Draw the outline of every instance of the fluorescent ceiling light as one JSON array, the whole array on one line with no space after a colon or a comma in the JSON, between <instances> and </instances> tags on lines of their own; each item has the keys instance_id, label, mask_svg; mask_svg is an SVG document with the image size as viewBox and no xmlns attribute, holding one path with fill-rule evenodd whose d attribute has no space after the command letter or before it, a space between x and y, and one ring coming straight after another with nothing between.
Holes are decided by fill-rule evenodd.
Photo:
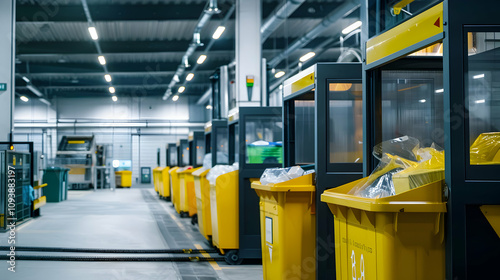
<instances>
[{"instance_id":1,"label":"fluorescent ceiling light","mask_svg":"<svg viewBox=\"0 0 500 280\"><path fill-rule=\"evenodd\" d=\"M189 73L186 77L186 81L191 81L194 77L194 73Z\"/></svg>"},{"instance_id":2,"label":"fluorescent ceiling light","mask_svg":"<svg viewBox=\"0 0 500 280\"><path fill-rule=\"evenodd\" d=\"M200 64L204 63L205 59L206 61L207 56L205 55L200 55L197 61L198 64Z\"/></svg>"},{"instance_id":3,"label":"fluorescent ceiling light","mask_svg":"<svg viewBox=\"0 0 500 280\"><path fill-rule=\"evenodd\" d=\"M106 78L104 79L108 82L111 82L112 81L112 77L108 74L107 73L104 77Z\"/></svg>"},{"instance_id":4,"label":"fluorescent ceiling light","mask_svg":"<svg viewBox=\"0 0 500 280\"><path fill-rule=\"evenodd\" d=\"M225 31L225 27L223 26L219 26L214 33L212 37L214 39L219 39L224 31Z\"/></svg>"},{"instance_id":5,"label":"fluorescent ceiling light","mask_svg":"<svg viewBox=\"0 0 500 280\"><path fill-rule=\"evenodd\" d=\"M434 91L436 92L434 93L443 93L444 91L444 89L439 89Z\"/></svg>"},{"instance_id":6,"label":"fluorescent ceiling light","mask_svg":"<svg viewBox=\"0 0 500 280\"><path fill-rule=\"evenodd\" d=\"M362 25L362 22L360 21L356 21L356 22L350 25L344 29L342 31L343 34L348 34L358 28Z\"/></svg>"},{"instance_id":7,"label":"fluorescent ceiling light","mask_svg":"<svg viewBox=\"0 0 500 280\"><path fill-rule=\"evenodd\" d=\"M28 102L30 100L25 96L21 96L20 99L25 102Z\"/></svg>"},{"instance_id":8,"label":"fluorescent ceiling light","mask_svg":"<svg viewBox=\"0 0 500 280\"><path fill-rule=\"evenodd\" d=\"M422 99L418 101L421 103L425 103L426 101L426 99Z\"/></svg>"},{"instance_id":9,"label":"fluorescent ceiling light","mask_svg":"<svg viewBox=\"0 0 500 280\"><path fill-rule=\"evenodd\" d=\"M275 78L279 78L285 75L285 72L284 71L280 71L275 74Z\"/></svg>"},{"instance_id":10,"label":"fluorescent ceiling light","mask_svg":"<svg viewBox=\"0 0 500 280\"><path fill-rule=\"evenodd\" d=\"M39 101L46 104L46 105L51 106L51 103L47 100L43 98L40 98Z\"/></svg>"},{"instance_id":11,"label":"fluorescent ceiling light","mask_svg":"<svg viewBox=\"0 0 500 280\"><path fill-rule=\"evenodd\" d=\"M481 100L476 100L475 102L476 104L480 104L485 103L485 99L479 99Z\"/></svg>"},{"instance_id":12,"label":"fluorescent ceiling light","mask_svg":"<svg viewBox=\"0 0 500 280\"><path fill-rule=\"evenodd\" d=\"M30 80L25 76L22 77L22 78L26 83L30 83Z\"/></svg>"},{"instance_id":13,"label":"fluorescent ceiling light","mask_svg":"<svg viewBox=\"0 0 500 280\"><path fill-rule=\"evenodd\" d=\"M118 99L117 96L112 96L112 99L115 103Z\"/></svg>"},{"instance_id":14,"label":"fluorescent ceiling light","mask_svg":"<svg viewBox=\"0 0 500 280\"><path fill-rule=\"evenodd\" d=\"M477 79L484 78L485 75L483 74L477 74L479 75L475 75L474 74L473 79Z\"/></svg>"},{"instance_id":15,"label":"fluorescent ceiling light","mask_svg":"<svg viewBox=\"0 0 500 280\"><path fill-rule=\"evenodd\" d=\"M299 61L302 62L304 62L310 59L316 55L315 52L311 52L307 53L301 57L300 57Z\"/></svg>"},{"instance_id":16,"label":"fluorescent ceiling light","mask_svg":"<svg viewBox=\"0 0 500 280\"><path fill-rule=\"evenodd\" d=\"M173 79L175 82L179 82L180 80L178 75L176 75L178 74L174 75Z\"/></svg>"},{"instance_id":17,"label":"fluorescent ceiling light","mask_svg":"<svg viewBox=\"0 0 500 280\"><path fill-rule=\"evenodd\" d=\"M212 109L212 105L207 105L206 108L207 109L209 110Z\"/></svg>"},{"instance_id":18,"label":"fluorescent ceiling light","mask_svg":"<svg viewBox=\"0 0 500 280\"><path fill-rule=\"evenodd\" d=\"M106 63L105 57L103 56L99 56L98 58L99 62L101 65L105 65Z\"/></svg>"},{"instance_id":19,"label":"fluorescent ceiling light","mask_svg":"<svg viewBox=\"0 0 500 280\"><path fill-rule=\"evenodd\" d=\"M178 92L181 93L183 93L184 92L186 88L183 86L182 86L178 88Z\"/></svg>"},{"instance_id":20,"label":"fluorescent ceiling light","mask_svg":"<svg viewBox=\"0 0 500 280\"><path fill-rule=\"evenodd\" d=\"M179 98L179 96L178 95L174 95L172 99L174 102L178 100Z\"/></svg>"},{"instance_id":21,"label":"fluorescent ceiling light","mask_svg":"<svg viewBox=\"0 0 500 280\"><path fill-rule=\"evenodd\" d=\"M89 27L88 30L92 39L95 40L99 39L98 38L98 35L95 27Z\"/></svg>"},{"instance_id":22,"label":"fluorescent ceiling light","mask_svg":"<svg viewBox=\"0 0 500 280\"><path fill-rule=\"evenodd\" d=\"M109 92L113 94L117 91L115 89L114 87L109 87Z\"/></svg>"}]
</instances>

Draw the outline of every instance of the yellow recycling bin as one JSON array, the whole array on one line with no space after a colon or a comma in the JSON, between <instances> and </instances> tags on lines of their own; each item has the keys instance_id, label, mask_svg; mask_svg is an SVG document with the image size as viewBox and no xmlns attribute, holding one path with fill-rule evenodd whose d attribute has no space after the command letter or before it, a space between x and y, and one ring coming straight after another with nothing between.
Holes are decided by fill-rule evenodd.
<instances>
[{"instance_id":1,"label":"yellow recycling bin","mask_svg":"<svg viewBox=\"0 0 500 280\"><path fill-rule=\"evenodd\" d=\"M178 167L173 167L170 171L170 177L171 195L172 199L171 200L177 213L180 213L180 201L179 197L180 193L180 188L179 183L180 185L179 178L179 174L177 173L180 168Z\"/></svg>"},{"instance_id":2,"label":"yellow recycling bin","mask_svg":"<svg viewBox=\"0 0 500 280\"><path fill-rule=\"evenodd\" d=\"M446 212L446 204L442 199L443 180L418 187L393 196L375 199L359 197L348 194L355 186L368 180L364 178L336 188L326 190L321 196L321 200L327 203L334 216L335 245L337 280L362 279L387 280L403 279L408 280L417 280L445 279L444 213Z\"/></svg>"},{"instance_id":3,"label":"yellow recycling bin","mask_svg":"<svg viewBox=\"0 0 500 280\"><path fill-rule=\"evenodd\" d=\"M198 217L198 224L200 232L207 240L210 240L212 233L211 211L210 208L210 184L206 177L210 169L201 168L193 172L194 181L195 189L196 202Z\"/></svg>"},{"instance_id":4,"label":"yellow recycling bin","mask_svg":"<svg viewBox=\"0 0 500 280\"><path fill-rule=\"evenodd\" d=\"M160 181L161 181L159 193L161 198L168 200L170 200L171 195L170 192L170 178L169 173L170 169L169 167L165 167L161 170L160 177Z\"/></svg>"},{"instance_id":5,"label":"yellow recycling bin","mask_svg":"<svg viewBox=\"0 0 500 280\"><path fill-rule=\"evenodd\" d=\"M179 176L179 204L180 212L181 216L193 216L196 212L194 205L195 198L194 187L194 178L191 173L199 169L199 168L194 169L189 167L177 172ZM191 206L191 212L190 209L190 204Z\"/></svg>"},{"instance_id":6,"label":"yellow recycling bin","mask_svg":"<svg viewBox=\"0 0 500 280\"><path fill-rule=\"evenodd\" d=\"M132 185L132 171L125 170L123 171L115 171L115 183L117 187L129 187L129 189Z\"/></svg>"},{"instance_id":7,"label":"yellow recycling bin","mask_svg":"<svg viewBox=\"0 0 500 280\"><path fill-rule=\"evenodd\" d=\"M222 254L225 254L225 250L238 249L239 247L239 195L238 183L239 175L238 170L218 176L215 185L210 184L210 203L212 219L212 242L215 247L219 248Z\"/></svg>"},{"instance_id":8,"label":"yellow recycling bin","mask_svg":"<svg viewBox=\"0 0 500 280\"><path fill-rule=\"evenodd\" d=\"M161 184L161 182L160 177L162 168L161 167L157 167L153 169L153 183L155 191L158 193L160 192Z\"/></svg>"},{"instance_id":9,"label":"yellow recycling bin","mask_svg":"<svg viewBox=\"0 0 500 280\"><path fill-rule=\"evenodd\" d=\"M315 266L316 231L315 208L315 187L313 183L313 173L281 183L262 185L259 181L252 183L252 187L260 197L260 213L263 269L264 279L270 280L303 279L316 279Z\"/></svg>"}]
</instances>

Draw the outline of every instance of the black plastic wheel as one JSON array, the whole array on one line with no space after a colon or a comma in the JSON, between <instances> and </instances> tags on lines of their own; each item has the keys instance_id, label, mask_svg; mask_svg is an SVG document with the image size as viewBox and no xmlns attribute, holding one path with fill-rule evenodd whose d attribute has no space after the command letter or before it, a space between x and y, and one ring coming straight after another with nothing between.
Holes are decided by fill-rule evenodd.
<instances>
[{"instance_id":1,"label":"black plastic wheel","mask_svg":"<svg viewBox=\"0 0 500 280\"><path fill-rule=\"evenodd\" d=\"M227 264L232 265L240 265L243 261L243 259L239 257L238 252L237 250L229 250L225 255L225 260Z\"/></svg>"},{"instance_id":2,"label":"black plastic wheel","mask_svg":"<svg viewBox=\"0 0 500 280\"><path fill-rule=\"evenodd\" d=\"M191 224L194 225L198 224L198 218L197 214L194 214L191 218Z\"/></svg>"}]
</instances>

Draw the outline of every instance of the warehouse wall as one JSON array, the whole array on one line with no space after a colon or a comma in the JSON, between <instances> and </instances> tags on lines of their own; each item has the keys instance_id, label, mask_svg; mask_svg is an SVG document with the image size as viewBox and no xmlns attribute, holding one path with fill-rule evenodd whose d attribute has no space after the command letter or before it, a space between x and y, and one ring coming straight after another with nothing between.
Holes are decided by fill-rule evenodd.
<instances>
[{"instance_id":1,"label":"warehouse wall","mask_svg":"<svg viewBox=\"0 0 500 280\"><path fill-rule=\"evenodd\" d=\"M206 107L195 105L194 101L188 102L187 98L182 98L177 102L166 102L158 98L120 98L118 102L113 102L108 96L106 98L60 98L52 100L53 109L35 100L31 100L26 103L16 99L15 120L18 125L15 129L14 141L33 141L36 149L44 152L48 158L54 158L59 141L63 135L94 135L98 144L109 145L109 163L112 159L125 160L132 160L133 182L140 181L140 167L156 167L157 148L161 150L161 164L166 165L166 144L174 142L182 138L186 138L190 130L202 130L206 119ZM98 126L101 122L126 124L131 123L152 123L151 127L120 127ZM197 127L176 127L177 123L193 123L200 125ZM81 127L81 123L91 122L97 125L93 127ZM172 127L152 125L159 122L164 123L173 123ZM42 129L41 124L48 126ZM59 127L54 127L57 122Z\"/></svg>"}]
</instances>

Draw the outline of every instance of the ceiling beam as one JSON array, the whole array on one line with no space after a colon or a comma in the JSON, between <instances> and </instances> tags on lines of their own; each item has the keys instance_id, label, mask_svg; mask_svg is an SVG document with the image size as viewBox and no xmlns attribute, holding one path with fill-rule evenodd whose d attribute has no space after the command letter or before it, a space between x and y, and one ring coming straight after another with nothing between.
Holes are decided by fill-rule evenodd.
<instances>
[{"instance_id":1,"label":"ceiling beam","mask_svg":"<svg viewBox=\"0 0 500 280\"><path fill-rule=\"evenodd\" d=\"M192 40L153 40L151 41L99 41L103 53L140 53L163 52L181 52L186 50ZM82 54L95 54L95 48L93 42L89 39L88 41L54 42L39 42L33 41L20 43L16 47L17 54L73 54L77 53ZM212 50L221 50L226 51L234 49L234 38L228 39L221 38L213 45ZM203 51L205 47L200 47L197 51Z\"/></svg>"},{"instance_id":2,"label":"ceiling beam","mask_svg":"<svg viewBox=\"0 0 500 280\"><path fill-rule=\"evenodd\" d=\"M102 72L91 72L87 73L75 72L57 72L47 73L32 73L31 74L25 73L16 73L16 78L21 78L24 76L29 75L31 79L37 80L38 79L46 79L51 78L55 79L68 78L102 78L103 74ZM166 76L173 75L176 71L148 71L126 72L119 72L118 71L108 73L114 77L120 77L118 76L127 77L133 77L156 76ZM198 70L197 74L209 75L213 73L213 70L204 70L202 71Z\"/></svg>"},{"instance_id":3,"label":"ceiling beam","mask_svg":"<svg viewBox=\"0 0 500 280\"><path fill-rule=\"evenodd\" d=\"M23 73L36 74L39 73L66 73L64 72L72 73L76 72L85 73L101 73L105 75L96 59L96 63L29 63L29 71L26 63L16 65L16 73ZM178 64L177 62L166 62L134 63L135 62L120 63L108 62L107 66L110 72L138 72L175 71ZM206 62L197 68L201 70L209 70L214 69L217 67L231 62L232 58L220 59L210 59L209 57Z\"/></svg>"},{"instance_id":4,"label":"ceiling beam","mask_svg":"<svg viewBox=\"0 0 500 280\"><path fill-rule=\"evenodd\" d=\"M155 20L198 20L206 2L185 4L180 2L173 4L97 4L89 4L89 9L94 21L132 21ZM40 4L18 4L16 8L16 20L19 22L70 22L87 21L83 10L81 4L67 5L63 5L51 3L47 1L41 1L48 3ZM337 2L328 2L305 3L288 18L323 18L332 10L340 4ZM263 13L263 18L267 18L272 13L280 2L264 2L262 7ZM230 3L222 3L218 6L224 13L230 7Z\"/></svg>"}]
</instances>

